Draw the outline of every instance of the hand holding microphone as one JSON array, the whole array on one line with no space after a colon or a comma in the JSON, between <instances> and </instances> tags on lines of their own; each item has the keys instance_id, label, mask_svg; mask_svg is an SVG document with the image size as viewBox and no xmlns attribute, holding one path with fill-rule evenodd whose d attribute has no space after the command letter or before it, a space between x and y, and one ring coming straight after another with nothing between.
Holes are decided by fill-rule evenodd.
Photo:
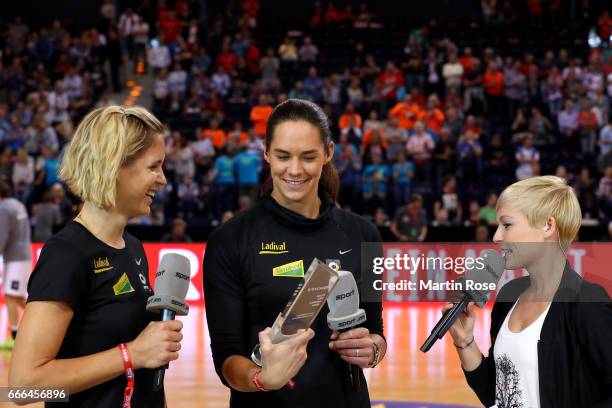
<instances>
[{"instance_id":1,"label":"hand holding microphone","mask_svg":"<svg viewBox=\"0 0 612 408\"><path fill-rule=\"evenodd\" d=\"M328 327L334 331L331 337L330 348L336 350L342 359L348 363L349 378L354 389L358 390L361 388L359 370L368 366L373 359L373 343L368 328L355 328L366 320L365 310L359 308L359 293L353 274L347 271L338 271L339 280L327 299L328 306L330 310L327 316Z\"/></svg>"},{"instance_id":2,"label":"hand holding microphone","mask_svg":"<svg viewBox=\"0 0 612 408\"><path fill-rule=\"evenodd\" d=\"M484 250L481 256L484 268L480 269L473 267L467 271L465 277L461 279L465 287L459 294L461 298L460 302L450 305L446 305L443 311L443 316L433 329L430 335L420 349L422 352L428 352L437 340L441 339L450 328L454 326L453 332L458 336L457 340L472 342L474 337L466 338L466 336L473 335L473 331L475 319L475 314L473 310L474 302L482 307L486 304L492 285L497 283L503 274L505 263L504 259L494 250ZM480 284L488 289L468 289L467 281ZM467 347L467 344L463 344L455 343L460 348ZM460 319L457 325L457 319Z\"/></svg>"},{"instance_id":3,"label":"hand holding microphone","mask_svg":"<svg viewBox=\"0 0 612 408\"><path fill-rule=\"evenodd\" d=\"M148 311L157 312L162 311L162 322L152 322L141 334L145 333L152 325L151 336L163 342L162 349L162 355L158 357L160 364L149 368L156 368L154 380L154 389L159 390L163 385L164 373L168 362L177 359L180 347L182 323L174 320L176 315L187 315L190 307L184 302L189 288L190 278L190 264L187 258L179 254L171 253L164 255L161 259L155 281L155 294L148 299L146 307ZM162 365L165 360L166 366Z\"/></svg>"}]
</instances>

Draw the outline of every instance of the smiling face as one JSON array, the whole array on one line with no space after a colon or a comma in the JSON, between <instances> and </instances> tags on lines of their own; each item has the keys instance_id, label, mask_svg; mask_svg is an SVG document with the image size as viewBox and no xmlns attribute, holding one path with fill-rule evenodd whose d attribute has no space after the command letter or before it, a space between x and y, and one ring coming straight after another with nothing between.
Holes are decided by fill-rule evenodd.
<instances>
[{"instance_id":1,"label":"smiling face","mask_svg":"<svg viewBox=\"0 0 612 408\"><path fill-rule=\"evenodd\" d=\"M497 216L498 226L492 241L499 244L505 256L506 269L512 269L527 268L542 256L544 247L548 245L558 245L555 239L551 241L551 236L556 236L556 224L538 227L532 227L529 223L527 217L523 213L508 206L502 206L497 209Z\"/></svg>"},{"instance_id":2,"label":"smiling face","mask_svg":"<svg viewBox=\"0 0 612 408\"><path fill-rule=\"evenodd\" d=\"M117 190L116 207L119 212L130 218L142 215L146 215L150 213L150 208L156 191L166 184L166 179L163 172L162 167L165 156L165 151L163 137L162 135L156 135L148 148L132 161L120 168L117 181Z\"/></svg>"},{"instance_id":3,"label":"smiling face","mask_svg":"<svg viewBox=\"0 0 612 408\"><path fill-rule=\"evenodd\" d=\"M273 185L272 197L280 204L288 208L306 205L316 202L318 195L318 186L323 166L331 160L333 155L333 141L328 146L324 146L319 129L310 123L301 121L285 121L276 126L270 145L265 155L265 160L269 163Z\"/></svg>"}]
</instances>

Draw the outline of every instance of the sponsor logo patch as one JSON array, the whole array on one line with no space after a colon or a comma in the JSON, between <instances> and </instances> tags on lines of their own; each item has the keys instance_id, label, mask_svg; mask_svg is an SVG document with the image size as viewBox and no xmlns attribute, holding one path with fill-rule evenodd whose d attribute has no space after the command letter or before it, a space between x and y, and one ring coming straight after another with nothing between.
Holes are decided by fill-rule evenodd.
<instances>
[{"instance_id":1,"label":"sponsor logo patch","mask_svg":"<svg viewBox=\"0 0 612 408\"><path fill-rule=\"evenodd\" d=\"M304 277L304 271L303 260L296 261L273 268L273 276L278 277L297 277L299 278Z\"/></svg>"},{"instance_id":2,"label":"sponsor logo patch","mask_svg":"<svg viewBox=\"0 0 612 408\"><path fill-rule=\"evenodd\" d=\"M107 257L103 258L94 259L93 263L94 265L94 273L96 274L111 270L114 268L111 266Z\"/></svg>"},{"instance_id":3,"label":"sponsor logo patch","mask_svg":"<svg viewBox=\"0 0 612 408\"><path fill-rule=\"evenodd\" d=\"M288 253L286 242L278 243L273 241L271 242L261 242L259 252L257 252L261 255L271 255Z\"/></svg>"},{"instance_id":4,"label":"sponsor logo patch","mask_svg":"<svg viewBox=\"0 0 612 408\"><path fill-rule=\"evenodd\" d=\"M130 282L128 277L125 271L115 285L113 285L113 289L115 296L129 293L134 292L134 289Z\"/></svg>"}]
</instances>

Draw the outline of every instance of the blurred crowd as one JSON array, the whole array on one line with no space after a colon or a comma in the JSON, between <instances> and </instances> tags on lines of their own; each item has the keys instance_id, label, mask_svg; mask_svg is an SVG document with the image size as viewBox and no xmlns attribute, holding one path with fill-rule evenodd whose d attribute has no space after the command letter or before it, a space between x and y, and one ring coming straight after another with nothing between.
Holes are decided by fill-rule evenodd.
<instances>
[{"instance_id":1,"label":"blurred crowd","mask_svg":"<svg viewBox=\"0 0 612 408\"><path fill-rule=\"evenodd\" d=\"M437 36L435 24L405 28L403 49L375 49L363 33L385 27L364 2L353 7L314 3L307 29L290 31L277 39L265 34L274 28L260 27L258 17L263 5L257 0L230 3L221 15L203 22L195 0L144 2L140 8L118 10L111 0L103 2L97 27L67 30L58 19L48 26L32 27L21 18L0 25L2 54L0 75L0 178L6 179L31 212L37 239L43 240L74 213L76 203L56 176L62 152L79 120L90 108L118 102L111 97L122 90L125 71L151 78L152 110L167 125L165 170L169 183L155 198L151 215L133 221L140 224L169 225L178 217L193 225L217 225L254 202L267 178L262 144L267 119L274 106L288 98L305 98L322 105L331 120L335 143L334 161L341 178L339 204L372 219L378 225L389 226L398 240L425 240L428 225L494 225L497 193L514 181L541 174L555 174L567 179L578 194L585 222L607 224L612 216L612 54L609 47L612 20L607 12L591 19L602 41L599 47L590 49L585 41L573 48L496 50L494 37L488 46L480 47ZM329 32L360 32L359 40L349 41L343 63L330 63L336 50L328 42ZM482 31L504 20L506 3L483 1ZM535 17L533 24L547 24Z\"/></svg>"}]
</instances>

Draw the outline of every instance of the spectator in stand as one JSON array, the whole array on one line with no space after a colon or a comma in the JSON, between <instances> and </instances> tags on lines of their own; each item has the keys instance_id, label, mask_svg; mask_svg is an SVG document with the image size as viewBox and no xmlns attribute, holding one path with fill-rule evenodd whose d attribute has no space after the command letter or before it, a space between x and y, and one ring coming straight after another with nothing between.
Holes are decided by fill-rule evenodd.
<instances>
[{"instance_id":1,"label":"spectator in stand","mask_svg":"<svg viewBox=\"0 0 612 408\"><path fill-rule=\"evenodd\" d=\"M164 242L189 243L193 242L192 238L186 234L187 222L181 218L176 218L172 224L171 231L164 234L162 237L161 241Z\"/></svg>"},{"instance_id":2,"label":"spectator in stand","mask_svg":"<svg viewBox=\"0 0 612 408\"><path fill-rule=\"evenodd\" d=\"M261 172L262 164L262 158L258 153L250 151L246 146L242 146L239 151L234 160L235 164L235 170L239 196L247 196L252 199L256 199L259 186L259 176Z\"/></svg>"},{"instance_id":3,"label":"spectator in stand","mask_svg":"<svg viewBox=\"0 0 612 408\"><path fill-rule=\"evenodd\" d=\"M234 52L230 49L230 45L228 42L224 42L221 51L218 55L216 60L218 67L223 68L223 71L232 75L235 75L238 62L238 58Z\"/></svg>"},{"instance_id":4,"label":"spectator in stand","mask_svg":"<svg viewBox=\"0 0 612 408\"><path fill-rule=\"evenodd\" d=\"M39 115L34 118L31 126L26 129L24 137L24 146L29 154L33 156L38 156L41 152L41 146L46 146L55 150L59 150L59 140L55 130L51 125L50 127L43 115Z\"/></svg>"},{"instance_id":5,"label":"spectator in stand","mask_svg":"<svg viewBox=\"0 0 612 408\"><path fill-rule=\"evenodd\" d=\"M612 216L612 165L605 168L603 176L600 180L597 190L597 196L599 207L603 215L604 219L609 221Z\"/></svg>"},{"instance_id":6,"label":"spectator in stand","mask_svg":"<svg viewBox=\"0 0 612 408\"><path fill-rule=\"evenodd\" d=\"M349 122L345 127L341 129L340 135L346 135L351 142L358 144L363 138L363 133L362 128L356 123L356 119L353 115L349 118Z\"/></svg>"},{"instance_id":7,"label":"spectator in stand","mask_svg":"<svg viewBox=\"0 0 612 408\"><path fill-rule=\"evenodd\" d=\"M33 206L32 211L34 228L33 229L33 242L43 243L53 235L54 229L60 225L62 221L62 217L59 208L56 203L53 202L51 190L47 190L43 195L42 202Z\"/></svg>"},{"instance_id":8,"label":"spectator in stand","mask_svg":"<svg viewBox=\"0 0 612 408\"><path fill-rule=\"evenodd\" d=\"M589 156L593 155L595 150L597 126L597 120L596 115L592 112L589 100L583 99L578 117L578 122L579 136L581 144L582 153Z\"/></svg>"},{"instance_id":9,"label":"spectator in stand","mask_svg":"<svg viewBox=\"0 0 612 408\"><path fill-rule=\"evenodd\" d=\"M361 183L362 165L361 158L355 146L349 143L345 136L341 136L337 149L338 153L334 152L335 164L337 170L340 177L339 202L345 207L349 207L354 211L359 209L355 207L359 202L361 197L359 196Z\"/></svg>"},{"instance_id":10,"label":"spectator in stand","mask_svg":"<svg viewBox=\"0 0 612 408\"><path fill-rule=\"evenodd\" d=\"M523 137L521 145L517 150L515 156L517 166L515 174L518 181L523 180L530 177L539 175L540 169L540 154L537 149L533 145L533 136L527 132Z\"/></svg>"},{"instance_id":11,"label":"spectator in stand","mask_svg":"<svg viewBox=\"0 0 612 408\"><path fill-rule=\"evenodd\" d=\"M360 79L357 77L353 77L349 86L346 90L346 97L350 103L358 109L361 108L364 101L364 94L363 90L361 86Z\"/></svg>"},{"instance_id":12,"label":"spectator in stand","mask_svg":"<svg viewBox=\"0 0 612 408\"><path fill-rule=\"evenodd\" d=\"M197 140L189 143L192 151L193 151L196 170L196 174L200 176L207 173L211 166L215 156L215 150L211 138L207 136L204 132L199 129L196 129L196 134Z\"/></svg>"},{"instance_id":13,"label":"spectator in stand","mask_svg":"<svg viewBox=\"0 0 612 408\"><path fill-rule=\"evenodd\" d=\"M504 87L503 94L508 104L508 117L513 117L517 109L523 105L527 99L528 95L527 90L527 77L520 71L521 65L520 61L514 61L512 58L508 57L506 66L504 70Z\"/></svg>"},{"instance_id":14,"label":"spectator in stand","mask_svg":"<svg viewBox=\"0 0 612 408\"><path fill-rule=\"evenodd\" d=\"M270 104L268 96L264 94L261 94L258 100L258 104L253 107L250 113L250 118L253 124L256 134L262 138L265 136L265 133L267 121L273 109Z\"/></svg>"},{"instance_id":15,"label":"spectator in stand","mask_svg":"<svg viewBox=\"0 0 612 408\"><path fill-rule=\"evenodd\" d=\"M196 217L196 213L201 205L201 202L199 198L200 194L200 186L194 181L192 176L188 174L183 174L177 185L178 211L180 216L190 220Z\"/></svg>"},{"instance_id":16,"label":"spectator in stand","mask_svg":"<svg viewBox=\"0 0 612 408\"><path fill-rule=\"evenodd\" d=\"M392 233L398 241L407 242L423 242L427 236L428 228L427 214L423 206L423 199L421 195L417 194L413 194L408 205L397 209L392 222L390 229Z\"/></svg>"},{"instance_id":17,"label":"spectator in stand","mask_svg":"<svg viewBox=\"0 0 612 408\"><path fill-rule=\"evenodd\" d=\"M597 216L597 200L596 195L597 185L595 181L591 176L589 169L587 167L583 167L580 172L579 176L572 185L576 193L584 219L592 219Z\"/></svg>"},{"instance_id":18,"label":"spectator in stand","mask_svg":"<svg viewBox=\"0 0 612 408\"><path fill-rule=\"evenodd\" d=\"M362 178L362 188L364 204L364 210L371 215L377 207L384 205L387 194L387 184L390 174L389 167L383 161L383 156L380 149L373 149L370 151L371 159L371 163L364 168Z\"/></svg>"},{"instance_id":19,"label":"spectator in stand","mask_svg":"<svg viewBox=\"0 0 612 408\"><path fill-rule=\"evenodd\" d=\"M230 76L226 70L223 65L219 65L216 72L212 75L211 80L211 89L222 97L224 97L228 95L231 84L231 80Z\"/></svg>"},{"instance_id":20,"label":"spectator in stand","mask_svg":"<svg viewBox=\"0 0 612 408\"><path fill-rule=\"evenodd\" d=\"M127 7L125 11L119 19L118 24L118 28L120 35L121 42L124 52L130 59L134 59L135 52L134 37L134 31L135 27L140 23L141 17L134 13L131 7Z\"/></svg>"},{"instance_id":21,"label":"spectator in stand","mask_svg":"<svg viewBox=\"0 0 612 408\"><path fill-rule=\"evenodd\" d=\"M299 50L299 58L302 63L312 63L316 62L318 57L319 51L316 45L312 43L312 39L310 36L306 36L303 41L303 43Z\"/></svg>"},{"instance_id":22,"label":"spectator in stand","mask_svg":"<svg viewBox=\"0 0 612 408\"><path fill-rule=\"evenodd\" d=\"M411 193L411 183L414 176L414 164L406 159L406 154L404 151L400 151L397 156L397 162L392 165L393 188L394 196L395 208L399 208L404 205L408 204Z\"/></svg>"},{"instance_id":23,"label":"spectator in stand","mask_svg":"<svg viewBox=\"0 0 612 408\"><path fill-rule=\"evenodd\" d=\"M404 79L402 73L400 72L392 61L388 61L384 72L377 78L377 84L381 98L381 108L383 111L397 99L397 92L399 88L404 86Z\"/></svg>"},{"instance_id":24,"label":"spectator in stand","mask_svg":"<svg viewBox=\"0 0 612 408\"><path fill-rule=\"evenodd\" d=\"M294 86L290 91L288 96L292 99L301 99L308 100L309 96L304 87L304 86L303 82L298 80L299 81L296 81Z\"/></svg>"},{"instance_id":25,"label":"spectator in stand","mask_svg":"<svg viewBox=\"0 0 612 408\"><path fill-rule=\"evenodd\" d=\"M480 208L479 212L479 216L480 220L488 225L495 226L497 225L496 215L497 195L495 192L488 192L486 200L486 205Z\"/></svg>"},{"instance_id":26,"label":"spectator in stand","mask_svg":"<svg viewBox=\"0 0 612 408\"><path fill-rule=\"evenodd\" d=\"M503 101L502 96L504 89L504 73L499 70L496 61L490 61L486 72L483 77L483 88L485 93L487 105L487 111L492 114L502 118L503 112Z\"/></svg>"},{"instance_id":27,"label":"spectator in stand","mask_svg":"<svg viewBox=\"0 0 612 408\"><path fill-rule=\"evenodd\" d=\"M275 52L273 48L268 48L266 52L266 56L262 58L259 63L259 67L261 72L261 77L264 87L269 88L274 81L278 79L278 74L280 66L279 59L275 56Z\"/></svg>"},{"instance_id":28,"label":"spectator in stand","mask_svg":"<svg viewBox=\"0 0 612 408\"><path fill-rule=\"evenodd\" d=\"M482 171L482 157L483 149L479 139L479 134L471 129L468 129L458 145L458 150L460 173L460 177L463 182L470 183L476 182L479 178Z\"/></svg>"},{"instance_id":29,"label":"spectator in stand","mask_svg":"<svg viewBox=\"0 0 612 408\"><path fill-rule=\"evenodd\" d=\"M168 91L171 93L175 93L180 96L181 100L186 97L187 87L187 73L179 62L175 62L173 71L170 72L168 76Z\"/></svg>"},{"instance_id":30,"label":"spectator in stand","mask_svg":"<svg viewBox=\"0 0 612 408\"><path fill-rule=\"evenodd\" d=\"M147 59L148 63L153 69L154 73L158 73L162 70L167 69L170 65L172 60L169 48L166 42L163 37L159 39L159 44L156 46L152 46L148 51Z\"/></svg>"},{"instance_id":31,"label":"spectator in stand","mask_svg":"<svg viewBox=\"0 0 612 408\"><path fill-rule=\"evenodd\" d=\"M323 87L323 80L318 76L316 67L313 66L308 69L308 75L303 81L304 89L309 99L315 102L315 103L320 104L323 97L322 93Z\"/></svg>"},{"instance_id":32,"label":"spectator in stand","mask_svg":"<svg viewBox=\"0 0 612 408\"><path fill-rule=\"evenodd\" d=\"M462 216L463 212L461 202L459 196L456 191L456 179L452 176L445 176L441 194L434 203L433 213L435 215L442 210L448 214L448 219L451 224L456 225L461 224Z\"/></svg>"},{"instance_id":33,"label":"spectator in stand","mask_svg":"<svg viewBox=\"0 0 612 408\"><path fill-rule=\"evenodd\" d=\"M577 132L579 127L578 112L575 110L573 101L569 99L565 101L565 105L563 110L559 112L557 120L559 132L562 137L562 145L566 145L571 150L577 150L578 146L577 139Z\"/></svg>"},{"instance_id":34,"label":"spectator in stand","mask_svg":"<svg viewBox=\"0 0 612 408\"><path fill-rule=\"evenodd\" d=\"M220 128L220 124L219 120L215 118L210 119L209 127L203 131L203 135L211 141L214 148L218 150L222 148L225 144L227 139L226 134L224 130Z\"/></svg>"},{"instance_id":35,"label":"spectator in stand","mask_svg":"<svg viewBox=\"0 0 612 408\"><path fill-rule=\"evenodd\" d=\"M445 121L445 116L441 109L439 109L439 100L435 94L429 96L427 100L427 109L422 113L422 120L426 123L426 128L433 132L437 135L440 133L441 128Z\"/></svg>"},{"instance_id":36,"label":"spectator in stand","mask_svg":"<svg viewBox=\"0 0 612 408\"><path fill-rule=\"evenodd\" d=\"M413 157L415 165L415 179L419 182L430 182L431 178L431 154L435 147L435 143L430 135L426 132L422 121L417 121L414 126L414 134L409 137L406 146L407 153Z\"/></svg>"},{"instance_id":37,"label":"spectator in stand","mask_svg":"<svg viewBox=\"0 0 612 408\"><path fill-rule=\"evenodd\" d=\"M402 101L398 102L389 112L390 116L397 118L400 127L407 130L412 130L416 121L420 120L426 114L421 109L417 102L413 99L411 94L406 94Z\"/></svg>"},{"instance_id":38,"label":"spectator in stand","mask_svg":"<svg viewBox=\"0 0 612 408\"><path fill-rule=\"evenodd\" d=\"M153 108L154 112L161 112L165 111L169 103L169 90L168 73L166 69L162 69L159 73L159 75L155 81L153 87Z\"/></svg>"},{"instance_id":39,"label":"spectator in stand","mask_svg":"<svg viewBox=\"0 0 612 408\"><path fill-rule=\"evenodd\" d=\"M168 160L173 160L175 174L177 181L183 180L184 176L194 177L195 173L195 163L193 151L186 139L177 131L173 132L176 141L176 145L174 145L172 150L168 152Z\"/></svg>"},{"instance_id":40,"label":"spectator in stand","mask_svg":"<svg viewBox=\"0 0 612 408\"><path fill-rule=\"evenodd\" d=\"M244 145L248 139L248 133L243 130L243 125L241 121L236 121L234 124L233 129L227 133L227 142L233 149L240 147Z\"/></svg>"},{"instance_id":41,"label":"spectator in stand","mask_svg":"<svg viewBox=\"0 0 612 408\"><path fill-rule=\"evenodd\" d=\"M451 88L459 89L461 85L461 80L464 73L464 68L462 64L458 60L456 52L453 51L448 54L447 62L443 65L442 70L442 75L445 81L446 91L447 95Z\"/></svg>"},{"instance_id":42,"label":"spectator in stand","mask_svg":"<svg viewBox=\"0 0 612 408\"><path fill-rule=\"evenodd\" d=\"M217 220L220 220L224 212L229 211L233 211L234 207L236 181L235 172L235 160L233 151L222 148L219 153L216 159L209 178L214 181L215 187L215 215Z\"/></svg>"},{"instance_id":43,"label":"spectator in stand","mask_svg":"<svg viewBox=\"0 0 612 408\"><path fill-rule=\"evenodd\" d=\"M598 141L600 149L600 155L598 159L600 161L604 160L604 158L610 156L612 148L612 114L608 119L608 124L601 129L599 135L599 139Z\"/></svg>"},{"instance_id":44,"label":"spectator in stand","mask_svg":"<svg viewBox=\"0 0 612 408\"><path fill-rule=\"evenodd\" d=\"M398 120L394 117L388 117L386 126L382 130L383 139L387 144L387 159L391 164L398 160L399 154L406 151L406 145L408 138L408 134L406 130L398 126Z\"/></svg>"}]
</instances>

